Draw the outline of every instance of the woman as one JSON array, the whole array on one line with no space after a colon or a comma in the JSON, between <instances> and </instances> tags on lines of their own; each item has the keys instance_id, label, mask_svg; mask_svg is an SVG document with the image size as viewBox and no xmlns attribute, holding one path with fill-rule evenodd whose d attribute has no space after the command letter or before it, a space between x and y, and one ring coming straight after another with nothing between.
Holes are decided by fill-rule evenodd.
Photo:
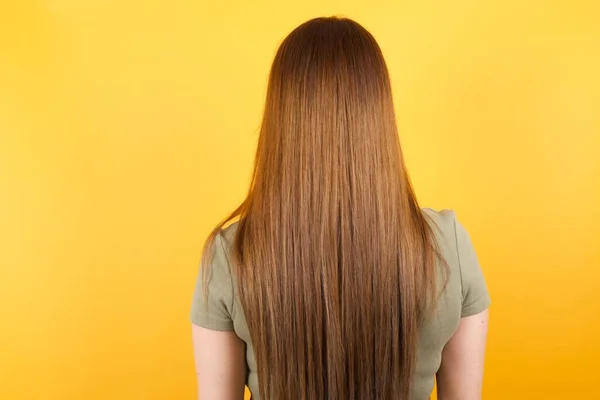
<instances>
[{"instance_id":1,"label":"woman","mask_svg":"<svg viewBox=\"0 0 600 400\"><path fill-rule=\"evenodd\" d=\"M203 259L204 273L198 279L191 316L200 399L242 399L246 384L255 399L428 399L437 375L439 399L480 399L489 297L470 239L451 211L420 210L403 163L395 121L390 82L383 56L374 38L362 26L348 19L318 18L299 26L282 42L272 66L251 188L243 204L213 232L207 243Z\"/></svg>"}]
</instances>

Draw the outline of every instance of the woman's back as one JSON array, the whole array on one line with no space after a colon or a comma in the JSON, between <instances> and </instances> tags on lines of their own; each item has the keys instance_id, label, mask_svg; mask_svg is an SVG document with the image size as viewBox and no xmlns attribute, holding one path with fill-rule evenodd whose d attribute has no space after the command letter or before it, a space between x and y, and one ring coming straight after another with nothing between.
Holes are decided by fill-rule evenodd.
<instances>
[{"instance_id":1,"label":"woman's back","mask_svg":"<svg viewBox=\"0 0 600 400\"><path fill-rule=\"evenodd\" d=\"M236 380L248 368L248 384L265 399L286 399L291 396L302 399L408 399L411 392L425 395L440 364L441 349L455 330L461 315L456 276L463 276L464 307L469 308L469 275L470 270L478 271L471 247L458 237L467 264L463 273L458 267L456 225L452 216L421 211L411 185L399 142L390 79L383 55L373 36L356 22L347 19L317 18L299 26L282 43L273 61L251 185L247 196L238 209L216 227L206 244L203 261L204 273L197 290L193 320L196 325L210 330L235 330L235 336L219 335L232 343L225 348L234 359ZM245 348L247 364L240 368L240 348ZM450 297L438 297L445 286ZM239 221L224 231L224 227L234 221ZM435 325L436 321L445 321L443 326ZM481 288L481 281L472 287Z\"/></svg>"},{"instance_id":2,"label":"woman's back","mask_svg":"<svg viewBox=\"0 0 600 400\"><path fill-rule=\"evenodd\" d=\"M456 331L461 318L477 314L488 308L490 301L486 286L469 237L465 230L457 221L453 211L438 212L424 208L423 212L436 235L440 249L448 268L447 275L441 274L445 270L445 266L439 265L440 277L447 276L446 282L440 282L440 290L439 299L434 311L425 321L419 329L419 339L417 349L417 360L412 385L411 400L423 400L428 399L433 388L435 375L439 369L444 347ZM237 284L230 265L231 251L238 223L234 223L220 233L217 240L208 287L209 291L208 305L205 300L204 286L201 278L197 283L191 315L191 319L194 324L208 329L232 331L246 343L246 358L248 374L246 383L253 395L253 399L258 399L258 380L256 360L253 346L241 303L237 291ZM290 368L293 368L293 360L290 360Z\"/></svg>"}]
</instances>

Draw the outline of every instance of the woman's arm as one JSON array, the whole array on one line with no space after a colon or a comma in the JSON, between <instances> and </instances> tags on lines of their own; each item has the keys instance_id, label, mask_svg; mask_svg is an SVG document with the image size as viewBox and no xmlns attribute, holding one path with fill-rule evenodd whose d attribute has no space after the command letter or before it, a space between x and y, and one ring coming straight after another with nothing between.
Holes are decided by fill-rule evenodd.
<instances>
[{"instance_id":1,"label":"woman's arm","mask_svg":"<svg viewBox=\"0 0 600 400\"><path fill-rule=\"evenodd\" d=\"M441 366L437 374L438 400L480 400L482 395L482 387L485 349L488 325L488 309L480 313L467 317L461 318L458 329L443 350Z\"/></svg>"},{"instance_id":2,"label":"woman's arm","mask_svg":"<svg viewBox=\"0 0 600 400\"><path fill-rule=\"evenodd\" d=\"M246 377L245 343L232 331L216 331L203 328L192 324L192 330L194 353L198 385L198 400L243 400Z\"/></svg>"}]
</instances>

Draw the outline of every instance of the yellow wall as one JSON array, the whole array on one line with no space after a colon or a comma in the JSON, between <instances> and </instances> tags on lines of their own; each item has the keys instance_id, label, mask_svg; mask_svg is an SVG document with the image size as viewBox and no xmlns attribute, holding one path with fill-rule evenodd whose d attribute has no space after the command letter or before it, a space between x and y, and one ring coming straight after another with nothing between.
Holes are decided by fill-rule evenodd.
<instances>
[{"instance_id":1,"label":"yellow wall","mask_svg":"<svg viewBox=\"0 0 600 400\"><path fill-rule=\"evenodd\" d=\"M188 317L188 309L202 242L211 227L241 200L247 187L270 60L279 41L296 25L313 16L339 14L355 18L372 31L381 44L391 69L403 145L418 195L425 206L455 208L473 236L494 300L486 368L484 399L553 399L600 398L596 377L600 348L600 7L595 1L357 1L310 0L284 4L280 1L154 1L0 0L0 399L192 399L194 384Z\"/></svg>"}]
</instances>

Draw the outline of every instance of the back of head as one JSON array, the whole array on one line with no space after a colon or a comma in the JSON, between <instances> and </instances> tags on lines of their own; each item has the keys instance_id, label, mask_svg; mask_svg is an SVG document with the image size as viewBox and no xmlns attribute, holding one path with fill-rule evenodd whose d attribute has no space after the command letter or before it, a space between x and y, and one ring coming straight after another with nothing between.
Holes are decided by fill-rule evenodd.
<instances>
[{"instance_id":1,"label":"back of head","mask_svg":"<svg viewBox=\"0 0 600 400\"><path fill-rule=\"evenodd\" d=\"M373 37L359 24L348 19L318 18L300 25L281 44L272 66L253 179L247 199L229 219L240 217L234 252L234 272L256 355L261 396L266 399L298 398L307 399L408 399L414 366L419 321L431 304L435 291L435 248L430 231L417 204L403 164L395 120L390 81L382 53Z\"/></svg>"}]
</instances>

